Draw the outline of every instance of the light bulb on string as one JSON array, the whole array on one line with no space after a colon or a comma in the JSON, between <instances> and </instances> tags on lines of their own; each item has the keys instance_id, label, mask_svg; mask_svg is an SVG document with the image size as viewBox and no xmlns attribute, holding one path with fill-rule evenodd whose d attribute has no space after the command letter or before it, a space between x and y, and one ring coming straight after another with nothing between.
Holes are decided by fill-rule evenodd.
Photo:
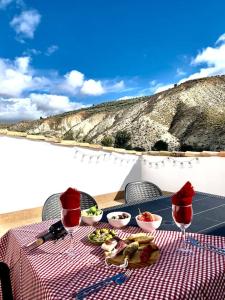
<instances>
[{"instance_id":1,"label":"light bulb on string","mask_svg":"<svg viewBox=\"0 0 225 300\"><path fill-rule=\"evenodd\" d=\"M180 162L180 167L183 168L184 168L184 162Z\"/></svg>"},{"instance_id":2,"label":"light bulb on string","mask_svg":"<svg viewBox=\"0 0 225 300\"><path fill-rule=\"evenodd\" d=\"M75 160L77 158L77 154L80 152L77 150L75 150L74 155Z\"/></svg>"},{"instance_id":3,"label":"light bulb on string","mask_svg":"<svg viewBox=\"0 0 225 300\"><path fill-rule=\"evenodd\" d=\"M89 159L90 163L94 162L93 161L94 156L92 155L88 157L90 158Z\"/></svg>"},{"instance_id":4,"label":"light bulb on string","mask_svg":"<svg viewBox=\"0 0 225 300\"><path fill-rule=\"evenodd\" d=\"M96 163L98 164L100 161L100 156L99 154L96 158Z\"/></svg>"}]
</instances>

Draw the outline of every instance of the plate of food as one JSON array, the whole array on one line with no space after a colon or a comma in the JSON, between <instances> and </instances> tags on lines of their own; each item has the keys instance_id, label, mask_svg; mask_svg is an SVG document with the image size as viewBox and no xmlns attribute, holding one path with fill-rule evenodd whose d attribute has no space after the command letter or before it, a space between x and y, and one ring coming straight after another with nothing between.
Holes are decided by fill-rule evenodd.
<instances>
[{"instance_id":1,"label":"plate of food","mask_svg":"<svg viewBox=\"0 0 225 300\"><path fill-rule=\"evenodd\" d=\"M112 229L107 228L103 228L101 229L97 229L88 235L88 240L92 243L97 245L101 245L108 240L110 240L116 237L116 232Z\"/></svg>"},{"instance_id":2,"label":"plate of food","mask_svg":"<svg viewBox=\"0 0 225 300\"><path fill-rule=\"evenodd\" d=\"M120 239L119 237L115 237L104 242L101 247L104 251L107 263L110 264L124 267L133 268L139 268L147 266L157 262L160 256L160 252L158 246L155 244L153 236L145 233L136 233L138 234L133 234L124 239Z\"/></svg>"}]
</instances>

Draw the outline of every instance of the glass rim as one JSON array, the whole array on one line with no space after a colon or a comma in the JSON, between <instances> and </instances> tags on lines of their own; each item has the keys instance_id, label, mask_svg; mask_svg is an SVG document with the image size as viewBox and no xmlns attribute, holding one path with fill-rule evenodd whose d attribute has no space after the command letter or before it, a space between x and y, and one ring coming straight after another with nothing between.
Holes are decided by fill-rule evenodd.
<instances>
[{"instance_id":1,"label":"glass rim","mask_svg":"<svg viewBox=\"0 0 225 300\"><path fill-rule=\"evenodd\" d=\"M76 207L78 208L62 208L62 210L80 210L80 207Z\"/></svg>"},{"instance_id":2,"label":"glass rim","mask_svg":"<svg viewBox=\"0 0 225 300\"><path fill-rule=\"evenodd\" d=\"M183 207L188 207L192 206L192 204L186 205L180 205L172 204L172 206Z\"/></svg>"}]
</instances>

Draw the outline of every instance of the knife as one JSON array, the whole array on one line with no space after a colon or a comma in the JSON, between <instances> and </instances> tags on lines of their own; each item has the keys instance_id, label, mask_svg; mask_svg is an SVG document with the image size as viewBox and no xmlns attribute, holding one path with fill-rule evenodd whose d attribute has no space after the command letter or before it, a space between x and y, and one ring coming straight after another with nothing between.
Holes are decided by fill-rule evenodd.
<instances>
[{"instance_id":1,"label":"knife","mask_svg":"<svg viewBox=\"0 0 225 300\"><path fill-rule=\"evenodd\" d=\"M191 237L187 237L186 242L187 243L197 247L201 249L204 249L215 252L219 254L225 255L225 249L223 248L218 247L205 242L201 242L196 239L195 239Z\"/></svg>"}]
</instances>

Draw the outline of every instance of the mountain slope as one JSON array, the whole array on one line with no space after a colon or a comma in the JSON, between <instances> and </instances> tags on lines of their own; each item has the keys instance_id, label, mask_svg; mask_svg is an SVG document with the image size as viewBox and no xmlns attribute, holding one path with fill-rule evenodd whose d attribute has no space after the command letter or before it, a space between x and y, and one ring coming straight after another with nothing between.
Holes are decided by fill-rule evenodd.
<instances>
[{"instance_id":1,"label":"mountain slope","mask_svg":"<svg viewBox=\"0 0 225 300\"><path fill-rule=\"evenodd\" d=\"M150 96L120 101L108 102L88 108L66 113L40 120L28 122L21 122L10 127L11 130L25 131L31 134L39 134L51 136L56 136L64 138L72 138L78 141L87 141L93 143L100 143L104 136L108 135L114 137L119 130L125 130L131 133L131 143L133 147L141 147L149 151L157 140L163 140L167 142L169 146L169 150L175 150L179 149L181 144L191 145L195 148L210 149L210 150L225 149L225 76L215 76L196 80L188 81L169 90Z\"/></svg>"}]
</instances>

